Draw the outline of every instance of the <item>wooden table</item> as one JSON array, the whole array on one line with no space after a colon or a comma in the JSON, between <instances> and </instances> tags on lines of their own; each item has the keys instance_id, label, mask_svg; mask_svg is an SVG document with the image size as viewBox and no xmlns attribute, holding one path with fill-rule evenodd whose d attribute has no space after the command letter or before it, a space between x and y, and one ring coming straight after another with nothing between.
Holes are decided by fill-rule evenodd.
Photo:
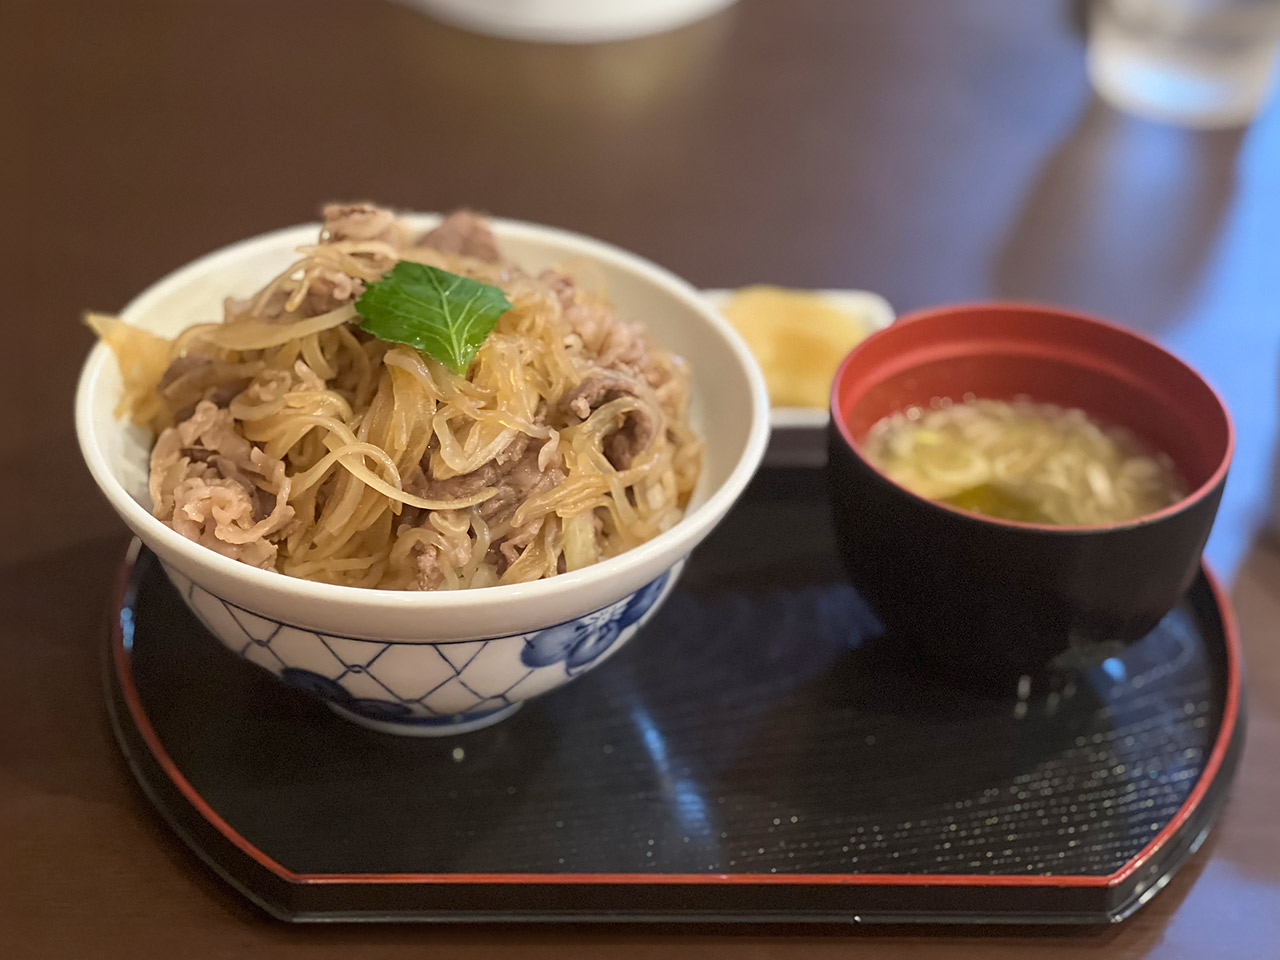
<instances>
[{"instance_id":1,"label":"wooden table","mask_svg":"<svg viewBox=\"0 0 1280 960\"><path fill-rule=\"evenodd\" d=\"M1008 0L858 2L754 0L678 33L620 45L573 49L497 43L438 26L404 7L370 0L114 0L110 3L7 0L0 12L0 166L5 182L6 321L2 484L4 669L0 671L0 957L451 956L476 951L505 956L639 956L674 950L707 957L844 956L861 946L887 957L1275 957L1280 946L1280 554L1260 533L1269 515L1280 327L1280 110L1272 109L1247 133L1196 134L1154 127L1113 113L1090 97L1079 32L1059 5ZM228 241L312 217L321 200L364 197L419 210L468 205L595 234L652 257L705 287L759 282L877 289L903 311L941 301L987 297L1045 298L1106 314L1158 335L1220 383L1238 419L1238 457L1209 555L1233 580L1249 663L1249 742L1233 797L1214 838L1168 888L1132 920L1109 931L552 929L292 928L263 918L210 876L147 810L118 757L104 718L98 659L107 595L126 535L81 466L70 419L73 381L91 338L77 321L82 308L114 309L167 270Z\"/></svg>"}]
</instances>

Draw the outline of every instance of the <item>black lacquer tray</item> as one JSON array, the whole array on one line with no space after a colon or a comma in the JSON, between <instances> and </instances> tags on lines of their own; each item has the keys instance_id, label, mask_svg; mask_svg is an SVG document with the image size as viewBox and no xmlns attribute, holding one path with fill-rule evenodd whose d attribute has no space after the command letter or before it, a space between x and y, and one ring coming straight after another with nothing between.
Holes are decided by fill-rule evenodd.
<instances>
[{"instance_id":1,"label":"black lacquer tray","mask_svg":"<svg viewBox=\"0 0 1280 960\"><path fill-rule=\"evenodd\" d=\"M1099 923L1123 919L1153 896L1204 839L1225 797L1242 740L1241 663L1230 608L1207 574L1152 635L1052 690L981 697L904 665L838 568L820 473L767 470L690 562L677 590L640 636L598 670L489 729L440 740L398 738L357 727L226 651L192 618L150 554L140 550L125 568L107 662L109 705L121 746L144 791L178 834L223 878L274 916L292 920L677 920Z\"/></svg>"}]
</instances>

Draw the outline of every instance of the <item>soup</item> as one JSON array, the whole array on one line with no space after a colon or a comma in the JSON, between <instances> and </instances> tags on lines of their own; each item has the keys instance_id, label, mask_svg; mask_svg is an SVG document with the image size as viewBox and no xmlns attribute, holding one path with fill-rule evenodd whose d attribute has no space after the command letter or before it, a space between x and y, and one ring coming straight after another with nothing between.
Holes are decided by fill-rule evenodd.
<instances>
[{"instance_id":1,"label":"soup","mask_svg":"<svg viewBox=\"0 0 1280 960\"><path fill-rule=\"evenodd\" d=\"M985 515L1008 520L1056 525L1091 525L1119 523L1166 508L1185 496L1186 487L1169 456L1150 449L1128 430L1102 425L1078 408L1066 408L1022 398L1011 401L976 398L968 394L961 403L939 397L928 408L912 407L884 418L871 427L861 447L867 458L891 479L920 496Z\"/></svg>"}]
</instances>

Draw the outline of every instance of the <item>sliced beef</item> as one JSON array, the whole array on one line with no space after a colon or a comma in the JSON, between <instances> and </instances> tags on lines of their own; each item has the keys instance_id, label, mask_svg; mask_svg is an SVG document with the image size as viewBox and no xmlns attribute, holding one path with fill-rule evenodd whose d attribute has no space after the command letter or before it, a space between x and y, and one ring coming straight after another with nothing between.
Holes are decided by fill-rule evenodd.
<instances>
[{"instance_id":1,"label":"sliced beef","mask_svg":"<svg viewBox=\"0 0 1280 960\"><path fill-rule=\"evenodd\" d=\"M639 386L633 378L617 371L602 370L601 372L588 376L576 387L566 393L560 398L558 405L562 410L576 415L579 420L586 420L590 415L591 411L607 402L625 396L639 396Z\"/></svg>"},{"instance_id":2,"label":"sliced beef","mask_svg":"<svg viewBox=\"0 0 1280 960\"><path fill-rule=\"evenodd\" d=\"M443 547L430 543L416 550L417 578L418 587L425 590L438 589L446 580L442 567L445 561L455 570L464 567L470 562L474 545L469 535L470 517L466 511L436 511L429 516L426 524L440 534L444 541Z\"/></svg>"},{"instance_id":3,"label":"sliced beef","mask_svg":"<svg viewBox=\"0 0 1280 960\"><path fill-rule=\"evenodd\" d=\"M624 419L622 427L604 439L603 448L606 457L615 468L622 471L632 465L635 459L651 445L655 431L651 418L646 414L639 411L631 411Z\"/></svg>"},{"instance_id":4,"label":"sliced beef","mask_svg":"<svg viewBox=\"0 0 1280 960\"><path fill-rule=\"evenodd\" d=\"M429 457L405 477L404 486L407 491L427 499L459 499L473 495L486 487L495 487L495 495L475 507L481 516L491 524L507 521L515 510L528 499L549 491L566 479L566 473L555 465L540 470L538 460L542 448L526 435L519 434L502 454L468 474L437 480L430 477ZM541 529L542 521L538 519L492 542L486 558L501 575ZM436 589L443 580L439 547L428 545L417 554L419 588ZM435 519L442 514L466 515L463 511L418 511L411 514L409 507L402 516L402 524L428 523L448 536ZM467 561L452 558L458 567Z\"/></svg>"},{"instance_id":5,"label":"sliced beef","mask_svg":"<svg viewBox=\"0 0 1280 960\"><path fill-rule=\"evenodd\" d=\"M492 485L498 489L495 496L479 505L480 513L486 520L502 517L510 513L526 500L552 489L564 481L566 474L558 467L551 467L541 471L538 466L538 450L529 450L521 459L500 468L500 474Z\"/></svg>"},{"instance_id":6,"label":"sliced beef","mask_svg":"<svg viewBox=\"0 0 1280 960\"><path fill-rule=\"evenodd\" d=\"M420 465L412 470L404 479L404 487L407 492L425 499L440 500L461 499L472 496L486 487L496 486L500 487L497 499L503 495L501 487L504 476L512 471L513 465L526 459L533 438L518 432L507 446L492 460L469 473L443 479L436 479L431 476L431 449ZM536 468L536 452L534 459Z\"/></svg>"},{"instance_id":7,"label":"sliced beef","mask_svg":"<svg viewBox=\"0 0 1280 960\"><path fill-rule=\"evenodd\" d=\"M323 235L330 241L378 241L391 242L397 239L395 214L390 210L367 202L342 204L328 204L322 209L323 223Z\"/></svg>"},{"instance_id":8,"label":"sliced beef","mask_svg":"<svg viewBox=\"0 0 1280 960\"><path fill-rule=\"evenodd\" d=\"M643 332L638 326L615 319L605 330L597 347L598 354L597 361L602 367L631 371L646 378L652 365L649 354L647 340Z\"/></svg>"},{"instance_id":9,"label":"sliced beef","mask_svg":"<svg viewBox=\"0 0 1280 960\"><path fill-rule=\"evenodd\" d=\"M572 332L581 340L584 351L593 357L598 356L600 346L613 319L605 305L586 302L573 277L554 270L546 270L538 278L550 286L560 306L561 315Z\"/></svg>"},{"instance_id":10,"label":"sliced beef","mask_svg":"<svg viewBox=\"0 0 1280 960\"><path fill-rule=\"evenodd\" d=\"M470 473L445 479L434 479L430 474L430 455L404 478L404 487L408 492L426 499L451 500L471 496L488 486L495 488L495 495L476 506L479 515L492 525L508 521L516 509L528 499L549 491L566 479L566 473L558 466L538 467L542 446L523 433L518 436L496 457ZM501 575L543 526L539 519L513 531L491 543L486 559ZM440 550L434 546L426 546L418 554L418 584L423 589L435 589L443 579ZM463 511L410 512L407 508L400 522L411 526L426 522L446 535L436 518L445 512L466 516Z\"/></svg>"},{"instance_id":11,"label":"sliced beef","mask_svg":"<svg viewBox=\"0 0 1280 960\"><path fill-rule=\"evenodd\" d=\"M225 407L250 384L249 378L227 379L224 363L206 354L195 353L175 358L161 377L158 389L175 423L191 418L197 402L208 401L219 407Z\"/></svg>"},{"instance_id":12,"label":"sliced beef","mask_svg":"<svg viewBox=\"0 0 1280 960\"><path fill-rule=\"evenodd\" d=\"M259 305L257 296L244 298L227 297L223 298L224 322L233 323L248 319L271 321L290 319L296 319L295 315L286 313L285 309L292 291L283 286L279 286L270 292L264 301Z\"/></svg>"},{"instance_id":13,"label":"sliced beef","mask_svg":"<svg viewBox=\"0 0 1280 960\"><path fill-rule=\"evenodd\" d=\"M521 434L507 449L519 445L520 455L517 460L501 455L466 474L438 480L431 477L429 457L424 459L423 464L405 477L404 489L413 495L432 500L451 500L469 497L490 486L497 490L494 496L478 505L481 516L488 520L509 512L529 497L545 491L563 481L565 473L557 467L539 470L538 457L541 447L532 448L530 438Z\"/></svg>"},{"instance_id":14,"label":"sliced beef","mask_svg":"<svg viewBox=\"0 0 1280 960\"><path fill-rule=\"evenodd\" d=\"M534 438L518 431L515 436L509 444L495 457L493 462L499 466L519 460L524 458ZM534 422L540 422L542 417L537 417Z\"/></svg>"},{"instance_id":15,"label":"sliced beef","mask_svg":"<svg viewBox=\"0 0 1280 960\"><path fill-rule=\"evenodd\" d=\"M324 268L317 271L311 280L306 293L304 315L317 316L331 311L359 297L364 292L365 286L363 280L336 269Z\"/></svg>"},{"instance_id":16,"label":"sliced beef","mask_svg":"<svg viewBox=\"0 0 1280 960\"><path fill-rule=\"evenodd\" d=\"M561 410L577 416L579 420L586 420L593 410L615 399L626 396L640 397L640 388L634 377L617 371L605 370L584 379L582 383L561 397L558 405ZM615 469L626 469L652 442L655 432L655 426L649 413L640 408L628 412L617 430L606 436L603 443L603 452Z\"/></svg>"},{"instance_id":17,"label":"sliced beef","mask_svg":"<svg viewBox=\"0 0 1280 960\"><path fill-rule=\"evenodd\" d=\"M466 498L495 483L499 475L499 467L491 461L469 473L438 480L430 475L429 457L424 459L423 464L409 471L403 480L404 489L410 494L429 500L454 500Z\"/></svg>"},{"instance_id":18,"label":"sliced beef","mask_svg":"<svg viewBox=\"0 0 1280 960\"><path fill-rule=\"evenodd\" d=\"M208 355L195 353L180 356L171 361L159 381L159 389L163 390L176 381L194 372L206 370L212 366L214 358Z\"/></svg>"},{"instance_id":19,"label":"sliced beef","mask_svg":"<svg viewBox=\"0 0 1280 960\"><path fill-rule=\"evenodd\" d=\"M440 588L445 580L441 562L441 554L439 549L434 543L423 546L415 547L413 553L415 559L417 588L421 590L435 590Z\"/></svg>"},{"instance_id":20,"label":"sliced beef","mask_svg":"<svg viewBox=\"0 0 1280 960\"><path fill-rule=\"evenodd\" d=\"M492 263L500 262L500 256L493 233L486 221L467 210L459 210L451 214L438 226L418 239L418 246L426 246L444 253L460 255Z\"/></svg>"},{"instance_id":21,"label":"sliced beef","mask_svg":"<svg viewBox=\"0 0 1280 960\"><path fill-rule=\"evenodd\" d=\"M554 270L546 270L538 278L550 285L559 303L562 315L572 331L581 339L584 349L600 367L619 371L647 379L653 365L649 353L648 342L641 326L621 320L607 302L583 293L572 277Z\"/></svg>"},{"instance_id":22,"label":"sliced beef","mask_svg":"<svg viewBox=\"0 0 1280 960\"><path fill-rule=\"evenodd\" d=\"M528 523L515 530L498 544L498 552L502 560L498 565L500 575L505 572L507 568L517 560L526 547L534 541L541 531L542 527L542 521Z\"/></svg>"},{"instance_id":23,"label":"sliced beef","mask_svg":"<svg viewBox=\"0 0 1280 960\"><path fill-rule=\"evenodd\" d=\"M293 518L293 509L287 505L290 487L283 462L271 458L235 431L231 413L207 401L200 401L191 417L162 432L152 451L149 483L154 515L190 539L227 556L260 567L272 567L278 550L273 540Z\"/></svg>"}]
</instances>

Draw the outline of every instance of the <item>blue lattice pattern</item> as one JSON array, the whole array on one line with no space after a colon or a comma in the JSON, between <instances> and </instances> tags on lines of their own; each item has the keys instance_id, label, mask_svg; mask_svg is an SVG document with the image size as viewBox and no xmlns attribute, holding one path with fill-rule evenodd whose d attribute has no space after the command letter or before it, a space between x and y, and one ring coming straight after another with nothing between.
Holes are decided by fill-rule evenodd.
<instances>
[{"instance_id":1,"label":"blue lattice pattern","mask_svg":"<svg viewBox=\"0 0 1280 960\"><path fill-rule=\"evenodd\" d=\"M285 682L370 720L417 725L455 724L487 715L549 691L604 661L635 634L662 599L679 568L667 572L629 596L581 617L523 634L463 641L385 640L334 635L263 617L213 594L166 564L165 572L203 625L233 652L267 670Z\"/></svg>"}]
</instances>

